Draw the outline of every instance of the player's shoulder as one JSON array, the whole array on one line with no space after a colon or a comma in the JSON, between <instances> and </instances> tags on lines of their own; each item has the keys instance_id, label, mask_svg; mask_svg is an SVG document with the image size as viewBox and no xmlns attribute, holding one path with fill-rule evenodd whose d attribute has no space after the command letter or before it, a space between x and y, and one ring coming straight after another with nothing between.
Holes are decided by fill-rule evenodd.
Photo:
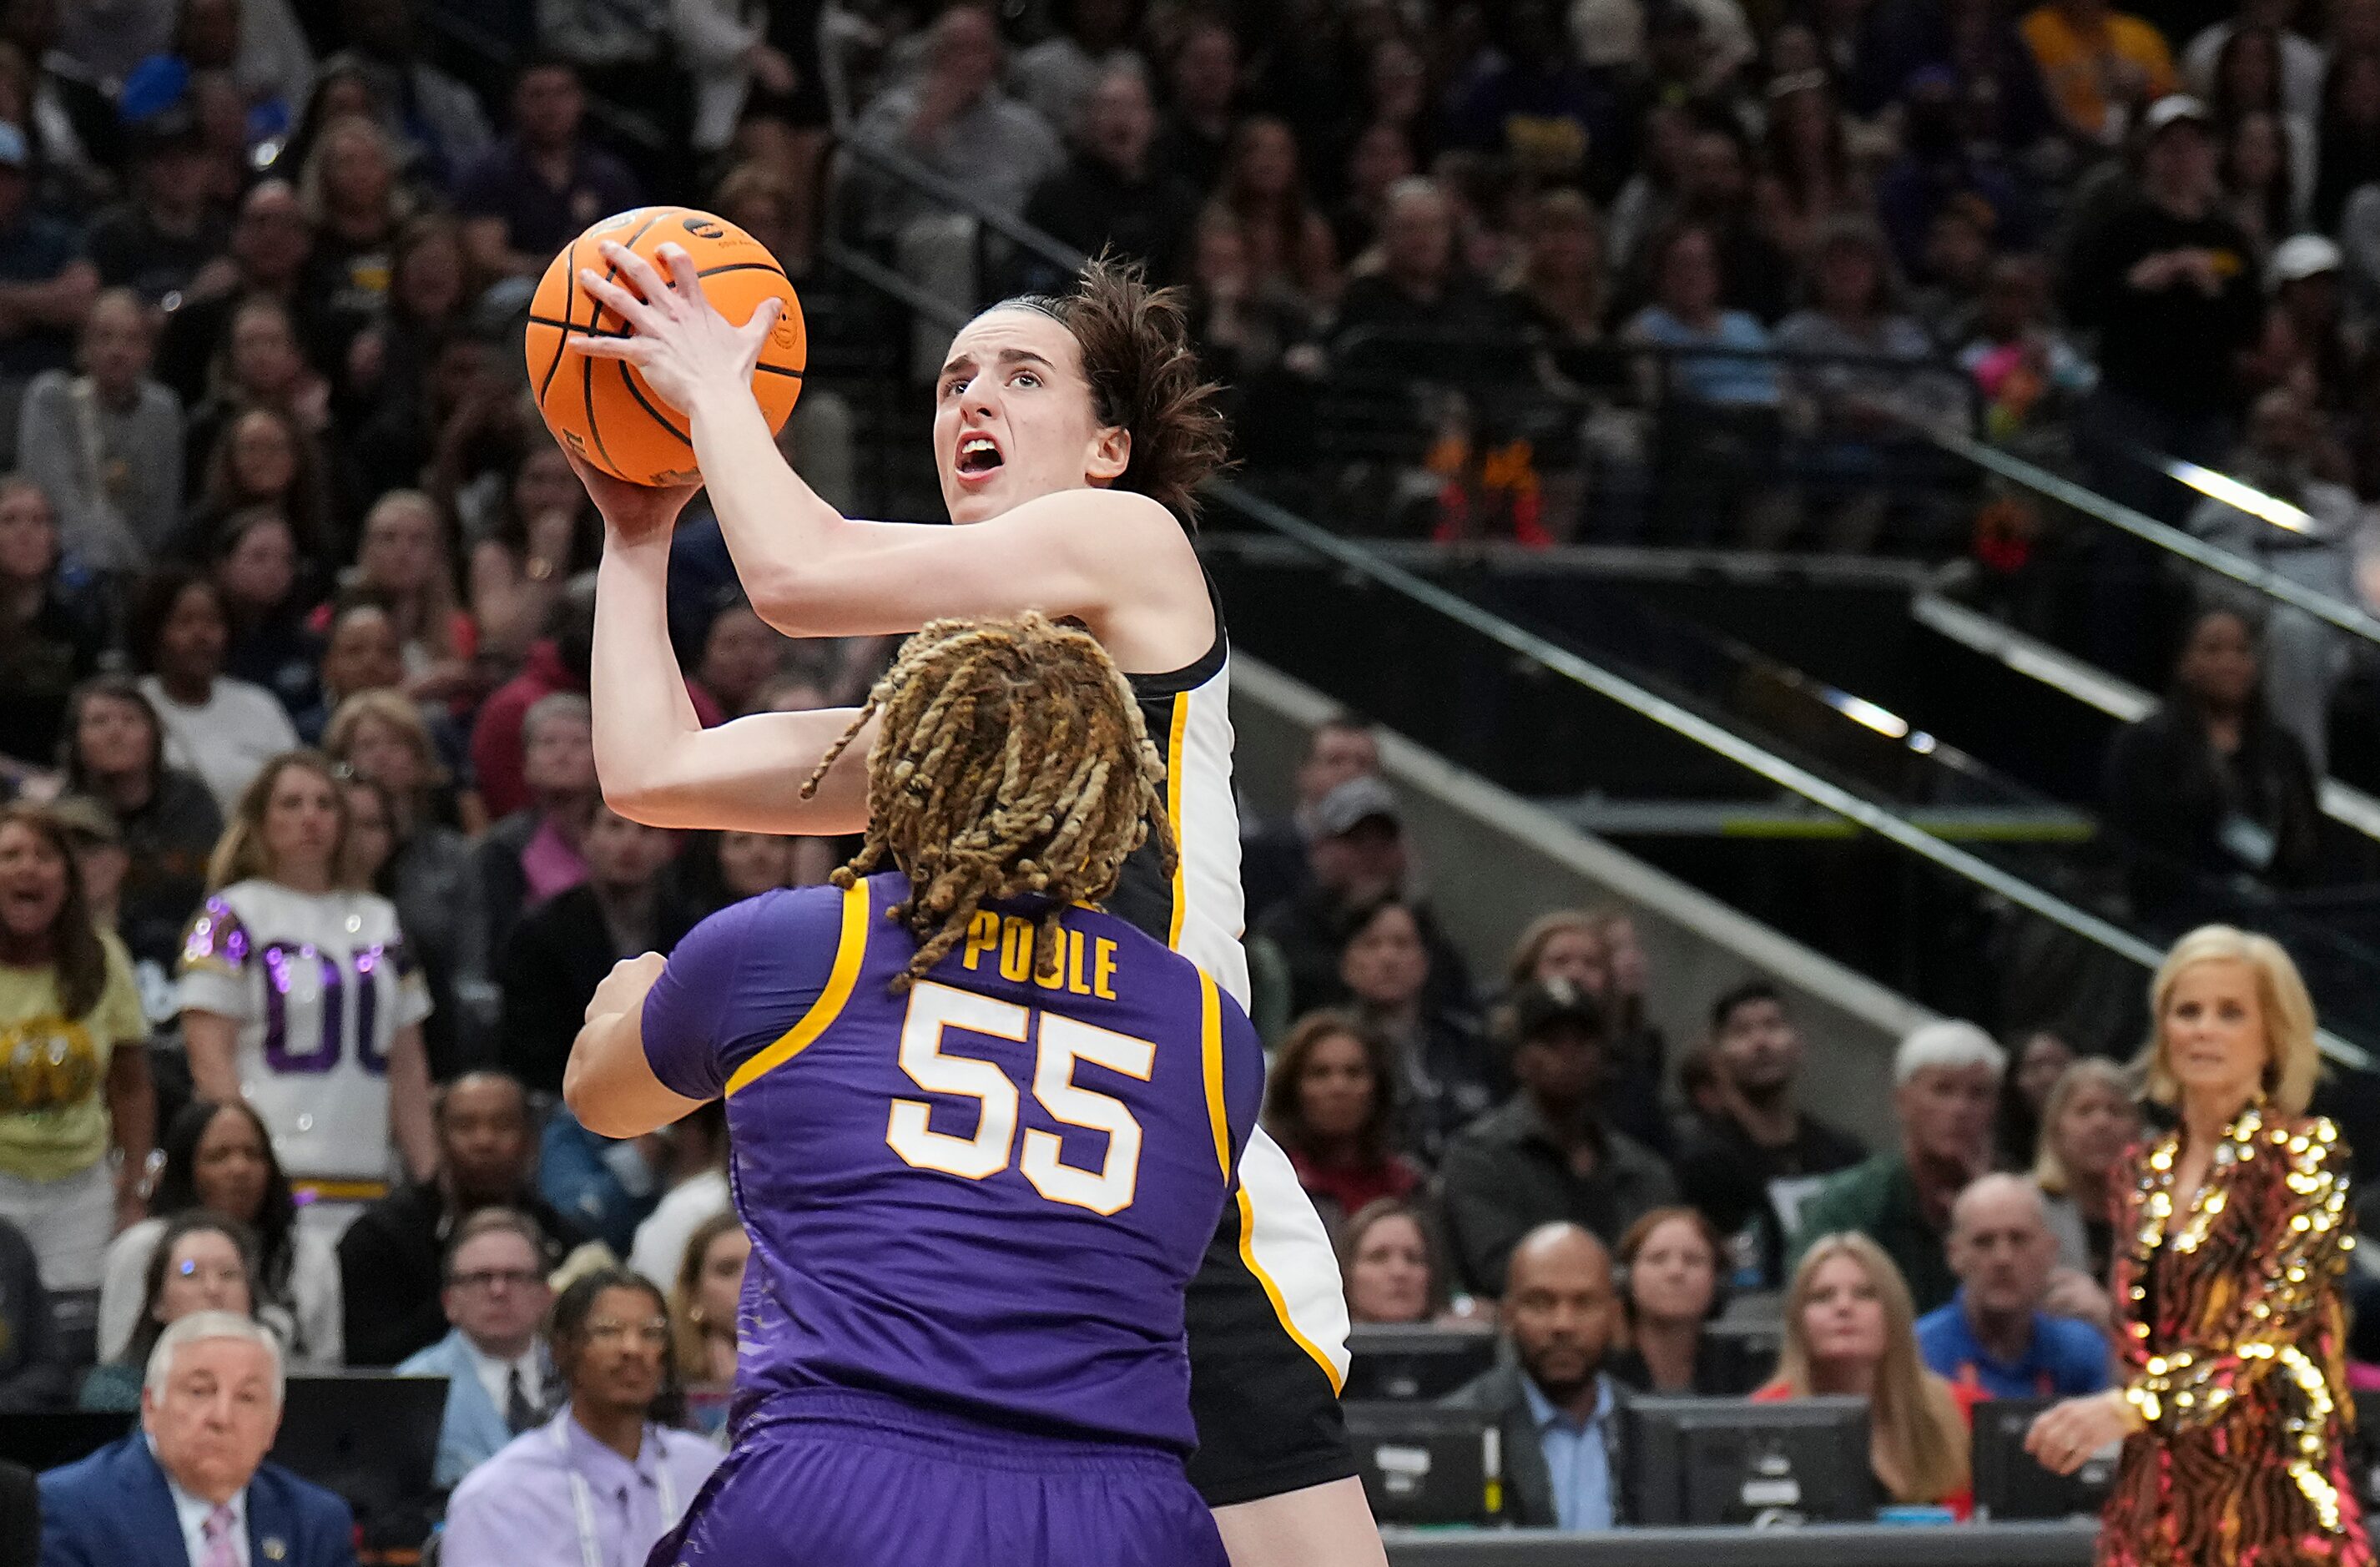
<instances>
[{"instance_id":1,"label":"player's shoulder","mask_svg":"<svg viewBox=\"0 0 2380 1567\"><path fill-rule=\"evenodd\" d=\"M1175 513L1148 495L1115 488L1080 488L1057 491L1027 500L1008 510L997 521L1018 531L1060 532L1074 542L1119 553L1138 552L1169 540L1186 552L1189 548L1188 537Z\"/></svg>"}]
</instances>

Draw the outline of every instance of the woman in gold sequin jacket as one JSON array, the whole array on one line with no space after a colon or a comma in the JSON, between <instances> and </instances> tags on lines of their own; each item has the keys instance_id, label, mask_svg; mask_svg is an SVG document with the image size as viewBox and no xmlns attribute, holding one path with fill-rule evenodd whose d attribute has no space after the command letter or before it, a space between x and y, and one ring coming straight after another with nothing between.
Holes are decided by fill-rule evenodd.
<instances>
[{"instance_id":1,"label":"woman in gold sequin jacket","mask_svg":"<svg viewBox=\"0 0 2380 1567\"><path fill-rule=\"evenodd\" d=\"M2204 927L2180 939L2154 979L2147 1092L2177 1111L2178 1128L2137 1150L2119 1193L2112 1290L2118 1314L2119 1388L2059 1404L2036 1420L2027 1445L2046 1465L2070 1473L2107 1442L2123 1440L2121 1464L2104 1517L2096 1560L2108 1567L2283 1567L2301 1563L2374 1563L2343 1451L2350 1416L2343 1361L2344 1311L2338 1282L2353 1240L2333 1124L2304 1113L2318 1069L2313 1007L2293 963L2274 941L2226 927Z\"/></svg>"}]
</instances>

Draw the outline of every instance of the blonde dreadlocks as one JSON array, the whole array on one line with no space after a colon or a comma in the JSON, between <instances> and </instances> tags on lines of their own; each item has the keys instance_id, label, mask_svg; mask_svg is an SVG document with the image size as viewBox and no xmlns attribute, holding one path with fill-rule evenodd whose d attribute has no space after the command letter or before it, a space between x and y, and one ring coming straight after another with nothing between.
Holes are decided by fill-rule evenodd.
<instances>
[{"instance_id":1,"label":"blonde dreadlocks","mask_svg":"<svg viewBox=\"0 0 2380 1567\"><path fill-rule=\"evenodd\" d=\"M1165 808L1164 766L1148 737L1127 680L1091 635L1030 612L1014 618L937 621L917 632L803 788L807 798L872 715L883 720L868 759L868 829L861 852L832 879L846 890L889 857L909 878L911 895L888 912L916 938L919 948L892 989L904 993L959 942L985 901L1029 895L1049 900L1037 934L1033 973L1041 973L1043 954L1062 963L1062 914L1073 902L1096 903L1113 891L1126 858L1154 835L1169 881L1178 854Z\"/></svg>"}]
</instances>

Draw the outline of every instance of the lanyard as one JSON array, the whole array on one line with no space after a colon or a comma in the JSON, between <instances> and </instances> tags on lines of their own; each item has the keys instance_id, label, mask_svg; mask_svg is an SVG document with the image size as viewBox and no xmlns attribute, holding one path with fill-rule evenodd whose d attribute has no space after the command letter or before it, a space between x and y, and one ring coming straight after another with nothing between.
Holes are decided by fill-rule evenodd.
<instances>
[{"instance_id":1,"label":"lanyard","mask_svg":"<svg viewBox=\"0 0 2380 1567\"><path fill-rule=\"evenodd\" d=\"M571 1417L566 1409L550 1428L562 1456L570 1486L582 1567L606 1567L605 1558L599 1541L593 1510L591 1488L571 1462L567 1428ZM676 1523L678 1515L676 1495L664 1452L657 1452L655 1479L664 1532Z\"/></svg>"}]
</instances>

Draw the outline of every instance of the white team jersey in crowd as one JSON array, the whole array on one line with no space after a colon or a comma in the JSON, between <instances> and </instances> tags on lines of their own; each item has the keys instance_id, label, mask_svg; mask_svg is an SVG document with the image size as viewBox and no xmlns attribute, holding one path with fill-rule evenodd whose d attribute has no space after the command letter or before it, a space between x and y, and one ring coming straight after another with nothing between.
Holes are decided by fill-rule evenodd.
<instances>
[{"instance_id":1,"label":"white team jersey in crowd","mask_svg":"<svg viewBox=\"0 0 2380 1567\"><path fill-rule=\"evenodd\" d=\"M277 1155L293 1180L384 1181L395 1172L389 1127L388 1052L396 1030L425 1019L431 1008L424 981L404 949L395 907L380 895L351 891L314 895L269 881L250 879L209 896L186 938L177 989L180 1005L232 1017L239 1025L237 1063L244 1094L270 1129Z\"/></svg>"}]
</instances>

